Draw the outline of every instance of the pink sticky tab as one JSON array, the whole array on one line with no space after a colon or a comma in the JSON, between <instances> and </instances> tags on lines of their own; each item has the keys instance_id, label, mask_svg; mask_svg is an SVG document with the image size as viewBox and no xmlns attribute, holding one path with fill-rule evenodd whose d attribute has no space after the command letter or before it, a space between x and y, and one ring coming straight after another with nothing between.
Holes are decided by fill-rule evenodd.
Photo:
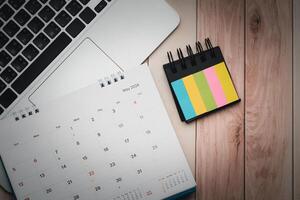
<instances>
[{"instance_id":1,"label":"pink sticky tab","mask_svg":"<svg viewBox=\"0 0 300 200\"><path fill-rule=\"evenodd\" d=\"M211 67L204 70L203 71L207 80L208 83L211 91L214 97L216 103L218 107L220 107L226 105L226 98L220 82L214 69L214 67Z\"/></svg>"}]
</instances>

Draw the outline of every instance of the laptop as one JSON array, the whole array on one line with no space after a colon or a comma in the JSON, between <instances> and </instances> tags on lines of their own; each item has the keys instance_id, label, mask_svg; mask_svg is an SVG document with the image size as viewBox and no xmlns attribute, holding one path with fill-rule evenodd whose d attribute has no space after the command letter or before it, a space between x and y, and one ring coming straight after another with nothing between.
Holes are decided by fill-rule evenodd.
<instances>
[{"instance_id":1,"label":"laptop","mask_svg":"<svg viewBox=\"0 0 300 200\"><path fill-rule=\"evenodd\" d=\"M0 95L0 119L27 106L36 105L45 100L53 99L66 94L95 82L101 75L120 70L124 70L142 63L177 26L179 22L179 16L164 0L54 0L0 0Z\"/></svg>"},{"instance_id":2,"label":"laptop","mask_svg":"<svg viewBox=\"0 0 300 200\"><path fill-rule=\"evenodd\" d=\"M118 71L123 71L142 63L179 24L179 16L164 0L42 0L0 0L0 119L19 112L24 108L38 105L42 102L57 98L93 83L101 76ZM8 184L4 173L0 166L0 184L8 190Z\"/></svg>"}]
</instances>

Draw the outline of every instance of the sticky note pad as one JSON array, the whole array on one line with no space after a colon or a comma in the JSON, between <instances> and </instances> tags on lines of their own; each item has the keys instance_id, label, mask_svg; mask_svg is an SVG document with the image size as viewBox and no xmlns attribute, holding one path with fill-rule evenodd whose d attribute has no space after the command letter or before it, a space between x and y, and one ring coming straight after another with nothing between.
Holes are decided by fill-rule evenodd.
<instances>
[{"instance_id":1,"label":"sticky note pad","mask_svg":"<svg viewBox=\"0 0 300 200\"><path fill-rule=\"evenodd\" d=\"M186 121L187 121L232 103L238 101L239 99L238 95L234 86L227 68L224 62L222 62L210 67L205 69L181 78L170 83L178 103Z\"/></svg>"},{"instance_id":2,"label":"sticky note pad","mask_svg":"<svg viewBox=\"0 0 300 200\"><path fill-rule=\"evenodd\" d=\"M181 121L190 122L209 113L213 112L226 106L240 101L229 71L222 53L220 47L213 47L208 37L205 40L206 51L203 47L200 42L196 42L196 47L197 53L194 53L191 46L187 44L186 49L188 56L184 57L182 50L178 47L177 52L178 60L173 60L174 57L171 51L167 52L169 62L163 65L164 70L179 114Z\"/></svg>"}]
</instances>

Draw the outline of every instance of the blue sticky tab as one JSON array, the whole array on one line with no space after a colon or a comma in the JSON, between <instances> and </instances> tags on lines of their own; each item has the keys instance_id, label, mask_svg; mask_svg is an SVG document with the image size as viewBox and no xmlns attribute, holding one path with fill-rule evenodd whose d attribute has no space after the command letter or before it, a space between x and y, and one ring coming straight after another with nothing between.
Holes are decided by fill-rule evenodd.
<instances>
[{"instance_id":1,"label":"blue sticky tab","mask_svg":"<svg viewBox=\"0 0 300 200\"><path fill-rule=\"evenodd\" d=\"M183 82L182 79L180 79L178 80L171 83L171 84L176 96L182 111L184 116L186 120L188 120L196 116L196 114L194 110L187 92Z\"/></svg>"}]
</instances>

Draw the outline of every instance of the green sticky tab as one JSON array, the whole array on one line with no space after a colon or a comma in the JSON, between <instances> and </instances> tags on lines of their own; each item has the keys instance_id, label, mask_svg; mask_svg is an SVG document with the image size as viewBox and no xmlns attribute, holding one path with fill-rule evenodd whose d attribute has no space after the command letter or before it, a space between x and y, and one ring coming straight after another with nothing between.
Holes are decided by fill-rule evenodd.
<instances>
[{"instance_id":1,"label":"green sticky tab","mask_svg":"<svg viewBox=\"0 0 300 200\"><path fill-rule=\"evenodd\" d=\"M205 104L207 109L207 111L209 111L213 110L217 108L214 98L211 92L210 88L206 79L205 76L201 70L200 72L198 72L193 75L198 88Z\"/></svg>"}]
</instances>

